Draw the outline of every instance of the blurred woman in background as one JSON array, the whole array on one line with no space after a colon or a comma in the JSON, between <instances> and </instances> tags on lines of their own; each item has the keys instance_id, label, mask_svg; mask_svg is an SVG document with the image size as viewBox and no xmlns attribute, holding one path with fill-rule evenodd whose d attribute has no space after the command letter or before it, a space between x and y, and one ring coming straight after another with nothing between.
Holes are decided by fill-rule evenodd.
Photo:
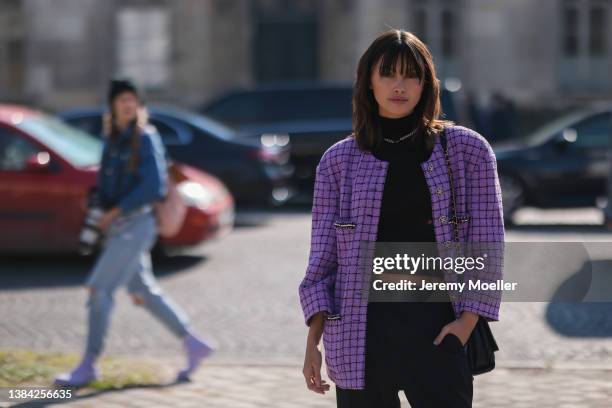
<instances>
[{"instance_id":1,"label":"blurred woman in background","mask_svg":"<svg viewBox=\"0 0 612 408\"><path fill-rule=\"evenodd\" d=\"M163 294L152 272L150 252L157 238L157 228L154 205L166 195L168 178L164 147L156 130L150 125L138 88L129 79L116 79L111 81L108 100L110 113L105 117L105 143L99 173L97 193L100 204L105 211L99 222L99 230L106 235L104 246L86 283L89 292L88 307L88 332L85 354L77 367L69 373L58 376L55 381L56 385L77 387L85 385L97 378L96 362L102 351L107 332L116 289L125 284L135 304L143 306L159 320L182 341L187 353L187 366L178 373L178 380L186 380L204 358L212 352L212 348L191 331L185 314Z\"/></svg>"}]
</instances>

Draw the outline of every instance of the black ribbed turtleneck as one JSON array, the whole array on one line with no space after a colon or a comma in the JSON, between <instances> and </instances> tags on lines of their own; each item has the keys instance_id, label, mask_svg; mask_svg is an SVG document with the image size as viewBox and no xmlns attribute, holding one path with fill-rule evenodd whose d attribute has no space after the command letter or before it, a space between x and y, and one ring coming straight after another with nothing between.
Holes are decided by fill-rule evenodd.
<instances>
[{"instance_id":1,"label":"black ribbed turtleneck","mask_svg":"<svg viewBox=\"0 0 612 408\"><path fill-rule=\"evenodd\" d=\"M383 140L373 151L374 157L389 162L385 183L378 227L377 242L435 242L430 193L420 163L430 158L431 152L425 142L425 134L420 131L413 136L397 143L390 143ZM394 140L398 140L416 128L419 118L414 113L401 118L395 119L380 117L381 128L383 137Z\"/></svg>"}]
</instances>

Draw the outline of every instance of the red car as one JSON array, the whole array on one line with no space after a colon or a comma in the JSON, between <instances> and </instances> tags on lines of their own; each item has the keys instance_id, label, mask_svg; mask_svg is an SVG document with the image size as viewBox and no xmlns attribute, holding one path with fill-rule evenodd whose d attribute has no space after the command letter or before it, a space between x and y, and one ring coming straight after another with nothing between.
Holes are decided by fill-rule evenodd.
<instances>
[{"instance_id":1,"label":"red car","mask_svg":"<svg viewBox=\"0 0 612 408\"><path fill-rule=\"evenodd\" d=\"M19 106L0 105L0 252L73 252L78 250L79 235L85 214L88 197L95 187L102 145L99 140L47 114ZM169 239L163 238L159 243L163 250L179 247L193 246L211 238L223 235L232 229L234 218L234 202L228 191L218 179L186 165L176 164L176 168L181 181L178 188L188 208L184 224L177 235Z\"/></svg>"}]
</instances>

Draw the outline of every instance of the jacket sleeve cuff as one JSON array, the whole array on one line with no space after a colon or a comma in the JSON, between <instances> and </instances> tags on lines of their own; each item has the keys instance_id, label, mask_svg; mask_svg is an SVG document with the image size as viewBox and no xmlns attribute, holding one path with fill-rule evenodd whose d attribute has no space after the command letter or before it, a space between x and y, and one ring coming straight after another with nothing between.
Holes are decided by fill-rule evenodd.
<instances>
[{"instance_id":1,"label":"jacket sleeve cuff","mask_svg":"<svg viewBox=\"0 0 612 408\"><path fill-rule=\"evenodd\" d=\"M493 304L475 301L461 301L459 307L459 312L467 311L472 312L479 315L483 317L488 321L499 321L499 304Z\"/></svg>"},{"instance_id":2,"label":"jacket sleeve cuff","mask_svg":"<svg viewBox=\"0 0 612 408\"><path fill-rule=\"evenodd\" d=\"M316 314L323 311L327 312L328 314L332 314L331 300L330 295L327 290L325 282L321 282L317 284L307 287L300 287L300 297L306 325L309 326L311 318Z\"/></svg>"},{"instance_id":3,"label":"jacket sleeve cuff","mask_svg":"<svg viewBox=\"0 0 612 408\"><path fill-rule=\"evenodd\" d=\"M121 211L121 214L124 215L128 214L128 213L136 208L134 205L133 205L128 201L123 201L118 204L117 207L119 207Z\"/></svg>"}]
</instances>

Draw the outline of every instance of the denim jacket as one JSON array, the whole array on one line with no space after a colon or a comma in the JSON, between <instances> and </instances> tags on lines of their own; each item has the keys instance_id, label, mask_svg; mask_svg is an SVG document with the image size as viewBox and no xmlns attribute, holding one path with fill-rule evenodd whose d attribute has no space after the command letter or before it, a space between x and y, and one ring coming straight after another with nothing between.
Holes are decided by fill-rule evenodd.
<instances>
[{"instance_id":1,"label":"denim jacket","mask_svg":"<svg viewBox=\"0 0 612 408\"><path fill-rule=\"evenodd\" d=\"M130 127L120 134L115 143L107 139L104 146L98 179L98 198L102 207L108 209L118 206L123 214L127 214L144 206L161 199L167 194L167 168L165 157L165 150L159 135L153 126L149 126L141 133L138 165L134 172L130 170L131 143L132 127Z\"/></svg>"}]
</instances>

